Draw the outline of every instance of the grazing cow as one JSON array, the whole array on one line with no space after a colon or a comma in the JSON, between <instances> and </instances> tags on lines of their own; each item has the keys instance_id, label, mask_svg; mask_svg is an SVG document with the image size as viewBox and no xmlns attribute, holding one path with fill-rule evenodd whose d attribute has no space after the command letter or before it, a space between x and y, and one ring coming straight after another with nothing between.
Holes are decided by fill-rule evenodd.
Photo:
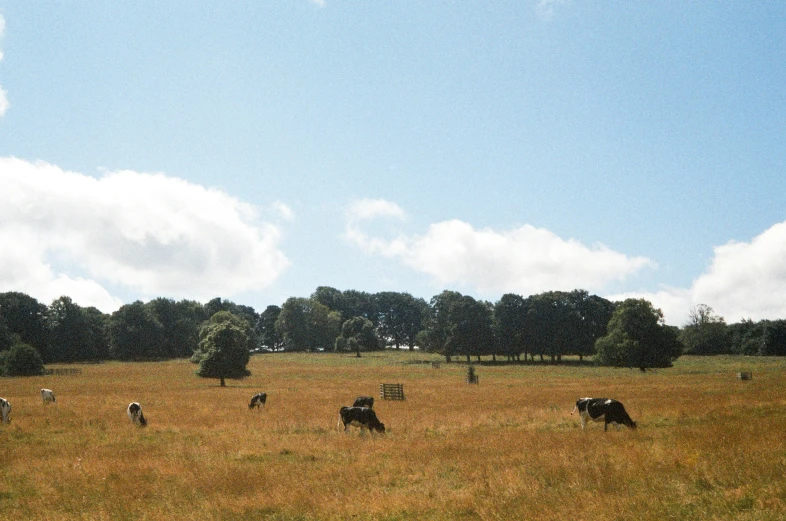
<instances>
[{"instance_id":1,"label":"grazing cow","mask_svg":"<svg viewBox=\"0 0 786 521\"><path fill-rule=\"evenodd\" d=\"M49 403L55 403L56 399L54 394L52 390L48 389L41 389L41 394L42 400L44 404Z\"/></svg>"},{"instance_id":2,"label":"grazing cow","mask_svg":"<svg viewBox=\"0 0 786 521\"><path fill-rule=\"evenodd\" d=\"M373 409L366 407L348 407L344 406L340 408L339 426L343 423L345 432L350 424L360 427L361 431L365 428L372 432L375 430L381 433L385 432L385 425L379 421Z\"/></svg>"},{"instance_id":3,"label":"grazing cow","mask_svg":"<svg viewBox=\"0 0 786 521\"><path fill-rule=\"evenodd\" d=\"M578 410L581 418L582 429L584 429L588 418L595 422L604 422L604 431L608 431L608 424L613 423L616 425L625 425L633 429L637 427L636 423L630 417L621 403L613 399L601 398L592 398L586 397L578 400L571 414Z\"/></svg>"},{"instance_id":4,"label":"grazing cow","mask_svg":"<svg viewBox=\"0 0 786 521\"><path fill-rule=\"evenodd\" d=\"M373 408L374 398L370 396L360 396L356 398L353 404L353 407L366 407Z\"/></svg>"},{"instance_id":5,"label":"grazing cow","mask_svg":"<svg viewBox=\"0 0 786 521\"><path fill-rule=\"evenodd\" d=\"M0 398L0 423L10 423L10 419L9 417L11 409L11 404L5 398Z\"/></svg>"},{"instance_id":6,"label":"grazing cow","mask_svg":"<svg viewBox=\"0 0 786 521\"><path fill-rule=\"evenodd\" d=\"M265 405L267 396L266 393L259 393L254 395L251 400L248 407L251 409L255 407L259 408L260 406L264 407Z\"/></svg>"},{"instance_id":7,"label":"grazing cow","mask_svg":"<svg viewBox=\"0 0 786 521\"><path fill-rule=\"evenodd\" d=\"M144 416L142 410L141 405L137 402L133 402L128 405L127 414L133 423L143 427L147 425L147 421Z\"/></svg>"}]
</instances>

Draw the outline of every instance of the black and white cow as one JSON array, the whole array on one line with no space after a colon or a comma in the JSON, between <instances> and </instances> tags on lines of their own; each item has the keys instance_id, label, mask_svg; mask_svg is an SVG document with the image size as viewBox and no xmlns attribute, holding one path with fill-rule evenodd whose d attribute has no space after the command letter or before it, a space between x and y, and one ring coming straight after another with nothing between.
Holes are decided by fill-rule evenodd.
<instances>
[{"instance_id":1,"label":"black and white cow","mask_svg":"<svg viewBox=\"0 0 786 521\"><path fill-rule=\"evenodd\" d=\"M0 423L10 423L10 419L9 417L11 409L11 405L10 402L3 398L0 398Z\"/></svg>"},{"instance_id":2,"label":"black and white cow","mask_svg":"<svg viewBox=\"0 0 786 521\"><path fill-rule=\"evenodd\" d=\"M143 414L141 406L138 402L133 402L128 405L127 409L127 413L130 419L133 423L143 427L147 425L147 421Z\"/></svg>"},{"instance_id":3,"label":"black and white cow","mask_svg":"<svg viewBox=\"0 0 786 521\"><path fill-rule=\"evenodd\" d=\"M592 398L586 397L578 400L571 414L578 411L581 417L582 429L584 429L588 419L597 422L604 422L604 431L608 431L608 424L613 423L616 425L625 425L633 429L637 427L636 423L630 417L621 403L613 399L601 398Z\"/></svg>"},{"instance_id":4,"label":"black and white cow","mask_svg":"<svg viewBox=\"0 0 786 521\"><path fill-rule=\"evenodd\" d=\"M365 428L372 432L376 430L381 433L385 432L385 425L379 421L373 409L366 407L350 407L342 406L340 411L338 427L343 423L345 433L349 425L359 426L361 431Z\"/></svg>"},{"instance_id":5,"label":"black and white cow","mask_svg":"<svg viewBox=\"0 0 786 521\"><path fill-rule=\"evenodd\" d=\"M353 407L366 407L373 408L374 398L370 396L360 396L356 398L353 404Z\"/></svg>"},{"instance_id":6,"label":"black and white cow","mask_svg":"<svg viewBox=\"0 0 786 521\"><path fill-rule=\"evenodd\" d=\"M41 394L42 400L44 404L49 403L56 403L56 399L54 394L52 390L48 389L41 389Z\"/></svg>"},{"instance_id":7,"label":"black and white cow","mask_svg":"<svg viewBox=\"0 0 786 521\"><path fill-rule=\"evenodd\" d=\"M251 409L255 407L258 408L261 406L264 407L265 405L267 396L266 393L259 393L254 395L251 400L248 407Z\"/></svg>"}]
</instances>

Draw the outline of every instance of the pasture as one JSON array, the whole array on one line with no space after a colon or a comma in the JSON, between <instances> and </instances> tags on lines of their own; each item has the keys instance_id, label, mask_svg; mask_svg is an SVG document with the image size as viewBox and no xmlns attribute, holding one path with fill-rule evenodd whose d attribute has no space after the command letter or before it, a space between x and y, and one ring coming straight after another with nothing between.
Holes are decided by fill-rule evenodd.
<instances>
[{"instance_id":1,"label":"pasture","mask_svg":"<svg viewBox=\"0 0 786 521\"><path fill-rule=\"evenodd\" d=\"M12 520L389 520L715 520L780 520L786 518L786 360L771 358L681 358L673 369L646 371L571 365L476 365L480 385L467 385L465 363L443 364L438 370L423 362L441 358L421 353L387 352L355 356L340 354L280 354L252 356L249 377L220 388L217 381L194 376L195 366L184 360L156 363L111 363L83 366L80 375L0 379L0 395L12 402L11 424L0 426L0 518ZM577 397L604 396L621 400L640 428L603 431L603 424L591 423L582 432L578 416L570 414ZM387 429L386 435L337 430L338 410L359 395L376 396L375 410ZM405 401L380 401L378 388L380 383L404 383ZM132 426L125 412L130 401L139 401L150 424L145 428ZM249 398L258 391L268 392L266 408L248 410ZM40 388L54 389L58 402L43 405ZM751 381L736 380L737 370L753 373Z\"/></svg>"}]
</instances>

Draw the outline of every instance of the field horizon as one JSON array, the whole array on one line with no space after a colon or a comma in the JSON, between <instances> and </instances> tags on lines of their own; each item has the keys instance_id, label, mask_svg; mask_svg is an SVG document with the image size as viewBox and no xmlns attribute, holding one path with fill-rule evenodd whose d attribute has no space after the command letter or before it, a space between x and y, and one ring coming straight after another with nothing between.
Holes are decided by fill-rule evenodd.
<instances>
[{"instance_id":1,"label":"field horizon","mask_svg":"<svg viewBox=\"0 0 786 521\"><path fill-rule=\"evenodd\" d=\"M775 521L786 517L786 446L782 438L786 428L786 359L755 357L681 357L672 368L646 371L567 364L475 364L480 384L466 385L466 362L444 363L444 358L416 351L353 354L255 354L249 364L251 376L220 387L217 380L198 378L188 360L80 365L82 375L0 378L0 395L12 402L11 424L0 426L3 455L0 465L0 515L7 519L174 520L490 520L663 519ZM591 423L582 431L578 416L570 414L576 400L584 395L620 399L640 428L603 430L603 424ZM374 395L377 414L388 430L384 435L337 428L338 409L360 395ZM380 400L379 383L403 383L406 401ZM130 401L140 401L150 425L137 429L124 411ZM265 409L248 410L248 399L261 390L269 394ZM38 390L53 388L58 402L44 406ZM737 380L737 371L752 371L752 381Z\"/></svg>"}]
</instances>

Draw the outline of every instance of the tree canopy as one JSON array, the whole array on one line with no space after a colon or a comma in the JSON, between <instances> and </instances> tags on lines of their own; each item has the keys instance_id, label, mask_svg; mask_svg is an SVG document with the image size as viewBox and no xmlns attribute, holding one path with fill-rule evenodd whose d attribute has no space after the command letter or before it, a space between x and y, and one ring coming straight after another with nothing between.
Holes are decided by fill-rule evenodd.
<instances>
[{"instance_id":1,"label":"tree canopy","mask_svg":"<svg viewBox=\"0 0 786 521\"><path fill-rule=\"evenodd\" d=\"M627 299L616 308L608 324L608 333L596 341L596 364L623 367L632 367L644 369L656 367L671 367L674 360L678 358L682 351L682 346L678 340L676 331L662 323L662 311L655 309L649 301L642 299Z\"/></svg>"},{"instance_id":2,"label":"tree canopy","mask_svg":"<svg viewBox=\"0 0 786 521\"><path fill-rule=\"evenodd\" d=\"M245 320L226 311L221 311L214 314L200 331L200 338L198 351L193 355L192 360L199 363L199 368L196 373L199 377L210 378L219 378L221 387L225 387L225 379L239 379L251 375L246 367L250 359L250 327Z\"/></svg>"}]
</instances>

